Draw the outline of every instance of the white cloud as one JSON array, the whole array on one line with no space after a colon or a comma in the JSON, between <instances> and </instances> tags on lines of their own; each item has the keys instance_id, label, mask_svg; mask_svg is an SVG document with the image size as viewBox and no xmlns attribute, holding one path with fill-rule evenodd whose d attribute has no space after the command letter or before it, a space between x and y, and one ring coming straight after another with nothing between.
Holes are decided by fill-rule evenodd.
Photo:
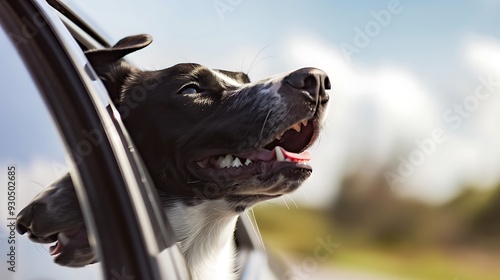
<instances>
[{"instance_id":1,"label":"white cloud","mask_svg":"<svg viewBox=\"0 0 500 280\"><path fill-rule=\"evenodd\" d=\"M496 39L490 38L472 37L467 39L463 54L466 61L472 66L481 71L485 73L497 74L500 73L500 41Z\"/></svg>"},{"instance_id":2,"label":"white cloud","mask_svg":"<svg viewBox=\"0 0 500 280\"><path fill-rule=\"evenodd\" d=\"M479 73L478 76L492 81L492 86L493 94L488 98L479 104L479 109L473 113L468 121L467 134L468 145L475 148L476 160L474 162L478 171L470 176L475 180L484 184L492 184L500 181L500 148L498 144L500 140L500 107L500 40L489 38L474 37L468 40L464 48L464 58L475 71ZM477 86L482 84L477 80ZM469 95L474 94L471 91Z\"/></svg>"},{"instance_id":3,"label":"white cloud","mask_svg":"<svg viewBox=\"0 0 500 280\"><path fill-rule=\"evenodd\" d=\"M432 96L409 71L396 66L385 66L374 69L366 69L347 62L338 50L316 39L305 36L297 36L284 43L289 52L285 54L289 69L312 66L322 69L328 73L332 82L330 113L326 125L326 129L317 146L312 150L313 156L312 164L314 169L313 175L293 198L303 202L305 193L308 198L306 203L328 204L337 190L342 177L347 173L364 170L367 172L370 167L380 168L386 164L395 150L403 148L405 144L417 138L426 137L435 128L439 121L439 114Z\"/></svg>"},{"instance_id":4,"label":"white cloud","mask_svg":"<svg viewBox=\"0 0 500 280\"><path fill-rule=\"evenodd\" d=\"M393 65L370 69L347 63L340 51L316 39L305 36L298 36L287 41L284 48L289 50L284 60L290 70L310 65L325 70L330 76L333 86L330 92L332 103L325 131L318 145L312 150L314 171L312 176L297 193L292 196L295 201L311 204L322 205L330 203L340 184L343 176L352 172L368 173L379 170L399 156L407 157L417 147L414 141L430 138L435 128L443 128L448 139L443 143L437 145L434 153L425 160L400 188L400 195L417 197L433 202L441 202L453 197L465 184L474 184L484 186L495 184L500 180L500 128L500 97L494 96L482 103L477 111L471 113L471 117L464 120L462 127L455 132L443 122L442 113L454 104L441 104L436 100L437 94L425 88L409 70ZM471 68L500 78L500 42L489 39L475 39L467 44L464 54ZM459 98L474 94L474 87L455 93Z\"/></svg>"},{"instance_id":5,"label":"white cloud","mask_svg":"<svg viewBox=\"0 0 500 280\"><path fill-rule=\"evenodd\" d=\"M479 100L477 109L466 113L470 115L463 119L463 123L455 130L446 127L447 139L426 162L426 163L417 169L409 188L404 190L406 194L422 197L430 201L441 202L460 191L463 186L470 185L481 187L490 187L496 185L500 180L500 135L500 110L499 83L492 95L485 100ZM465 66L470 68L472 75L468 78L476 83L455 93L456 97L450 104L446 104L440 109L441 113L457 104L463 106L465 101L474 96L476 88L482 86L479 76L485 79L492 77L496 81L500 81L500 41L489 38L474 37L468 39L463 47L463 58L465 62ZM482 92L487 91L483 87Z\"/></svg>"}]
</instances>

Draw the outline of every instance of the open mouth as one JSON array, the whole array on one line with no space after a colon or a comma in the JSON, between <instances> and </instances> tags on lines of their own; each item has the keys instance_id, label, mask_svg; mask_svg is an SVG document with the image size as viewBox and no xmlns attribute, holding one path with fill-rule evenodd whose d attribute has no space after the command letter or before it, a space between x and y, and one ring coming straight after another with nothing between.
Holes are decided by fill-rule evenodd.
<instances>
[{"instance_id":1,"label":"open mouth","mask_svg":"<svg viewBox=\"0 0 500 280\"><path fill-rule=\"evenodd\" d=\"M66 245L69 243L70 239L65 233L61 232L57 234L57 240L55 244L49 247L49 251L52 256L56 256L60 254L62 251L65 245Z\"/></svg>"},{"instance_id":2,"label":"open mouth","mask_svg":"<svg viewBox=\"0 0 500 280\"><path fill-rule=\"evenodd\" d=\"M54 239L56 239L56 243L48 248L51 255L52 256L56 257L63 252L64 248L70 244L70 242L74 239L79 239L80 237L87 238L85 227L81 226L83 227L78 227L73 229L61 232L58 233L54 235Z\"/></svg>"},{"instance_id":3,"label":"open mouth","mask_svg":"<svg viewBox=\"0 0 500 280\"><path fill-rule=\"evenodd\" d=\"M209 170L217 172L229 172L233 175L238 175L237 171L241 171L241 174L246 174L245 170L249 171L253 170L257 173L263 173L270 170L266 167L272 166L275 169L284 166L311 169L311 167L307 164L310 159L310 154L307 150L312 144L316 138L318 133L318 122L314 119L302 120L296 123L284 130L275 134L271 141L256 150L250 152L210 156L195 163L203 170Z\"/></svg>"}]
</instances>

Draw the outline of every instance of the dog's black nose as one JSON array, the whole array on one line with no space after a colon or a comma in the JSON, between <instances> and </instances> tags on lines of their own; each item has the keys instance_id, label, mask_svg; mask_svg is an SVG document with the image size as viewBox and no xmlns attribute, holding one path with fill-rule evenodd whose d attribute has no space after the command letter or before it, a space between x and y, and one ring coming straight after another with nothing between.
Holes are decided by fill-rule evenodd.
<instances>
[{"instance_id":1,"label":"dog's black nose","mask_svg":"<svg viewBox=\"0 0 500 280\"><path fill-rule=\"evenodd\" d=\"M328 101L328 95L325 91L331 89L331 84L328 75L323 71L319 69L315 68L302 68L291 73L285 80L289 84L296 89L305 90L314 100L318 100L322 102Z\"/></svg>"},{"instance_id":2,"label":"dog's black nose","mask_svg":"<svg viewBox=\"0 0 500 280\"><path fill-rule=\"evenodd\" d=\"M23 234L27 232L29 229L31 225L31 220L32 222L34 212L33 211L33 206L30 205L26 207L18 214L16 222L16 227L19 234Z\"/></svg>"}]
</instances>

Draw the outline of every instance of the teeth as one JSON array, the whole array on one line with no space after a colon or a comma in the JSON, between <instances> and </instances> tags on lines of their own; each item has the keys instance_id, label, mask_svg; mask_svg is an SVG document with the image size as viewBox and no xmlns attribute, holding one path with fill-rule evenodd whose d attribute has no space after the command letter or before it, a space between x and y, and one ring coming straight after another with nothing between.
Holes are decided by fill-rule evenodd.
<instances>
[{"instance_id":1,"label":"teeth","mask_svg":"<svg viewBox=\"0 0 500 280\"><path fill-rule=\"evenodd\" d=\"M225 157L221 156L219 156L219 158L217 160L216 164L219 168L223 168L221 167L222 161L223 161Z\"/></svg>"},{"instance_id":2,"label":"teeth","mask_svg":"<svg viewBox=\"0 0 500 280\"><path fill-rule=\"evenodd\" d=\"M226 168L230 167L234 159L232 155L228 154L224 157L220 156L217 162L218 167L221 168Z\"/></svg>"},{"instance_id":3,"label":"teeth","mask_svg":"<svg viewBox=\"0 0 500 280\"><path fill-rule=\"evenodd\" d=\"M279 161L284 161L285 159L285 157L280 147L278 146L276 147L275 148L276 160Z\"/></svg>"},{"instance_id":4,"label":"teeth","mask_svg":"<svg viewBox=\"0 0 500 280\"><path fill-rule=\"evenodd\" d=\"M201 162L196 162L198 166L202 167L203 168L207 167Z\"/></svg>"},{"instance_id":5,"label":"teeth","mask_svg":"<svg viewBox=\"0 0 500 280\"><path fill-rule=\"evenodd\" d=\"M296 132L300 132L302 128L302 126L307 126L308 122L308 120L305 120L295 124L289 128L296 131ZM286 131L285 131L281 133L275 138L280 141L283 135Z\"/></svg>"},{"instance_id":6,"label":"teeth","mask_svg":"<svg viewBox=\"0 0 500 280\"><path fill-rule=\"evenodd\" d=\"M58 234L58 239L63 245L67 245L68 244L70 240L65 234L61 232L61 233Z\"/></svg>"},{"instance_id":7,"label":"teeth","mask_svg":"<svg viewBox=\"0 0 500 280\"><path fill-rule=\"evenodd\" d=\"M301 125L302 124L298 123L294 125L294 127L293 125L291 129L293 129L298 132L302 131L301 130Z\"/></svg>"},{"instance_id":8,"label":"teeth","mask_svg":"<svg viewBox=\"0 0 500 280\"><path fill-rule=\"evenodd\" d=\"M238 157L235 157L233 163L232 161L231 167L238 167L243 165Z\"/></svg>"},{"instance_id":9,"label":"teeth","mask_svg":"<svg viewBox=\"0 0 500 280\"><path fill-rule=\"evenodd\" d=\"M245 164L242 163L241 159L237 157L230 154L225 155L227 156L221 156L217 159L216 166L221 169L226 168L234 167L236 168L240 167L244 165L248 165L252 163L251 159L246 159ZM202 163L198 163L200 166L205 167Z\"/></svg>"}]
</instances>

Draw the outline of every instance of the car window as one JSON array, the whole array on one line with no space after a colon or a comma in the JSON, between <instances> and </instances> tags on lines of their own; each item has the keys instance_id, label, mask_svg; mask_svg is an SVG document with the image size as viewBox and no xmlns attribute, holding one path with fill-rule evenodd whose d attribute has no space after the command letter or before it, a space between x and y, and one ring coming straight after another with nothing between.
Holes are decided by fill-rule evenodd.
<instances>
[{"instance_id":1,"label":"car window","mask_svg":"<svg viewBox=\"0 0 500 280\"><path fill-rule=\"evenodd\" d=\"M69 171L64 147L51 116L44 103L38 90L11 40L4 30L0 28L0 43L2 47L0 73L0 85L2 85L0 107L0 181L2 185L0 194L1 204L0 216L3 224L11 225L15 220L16 215L47 185L54 181ZM1 226L0 231L0 279L102 279L99 263L78 269L64 267L54 264L49 252L49 246L54 244L44 244L34 243L28 239L26 235L19 235L12 226Z\"/></svg>"}]
</instances>

